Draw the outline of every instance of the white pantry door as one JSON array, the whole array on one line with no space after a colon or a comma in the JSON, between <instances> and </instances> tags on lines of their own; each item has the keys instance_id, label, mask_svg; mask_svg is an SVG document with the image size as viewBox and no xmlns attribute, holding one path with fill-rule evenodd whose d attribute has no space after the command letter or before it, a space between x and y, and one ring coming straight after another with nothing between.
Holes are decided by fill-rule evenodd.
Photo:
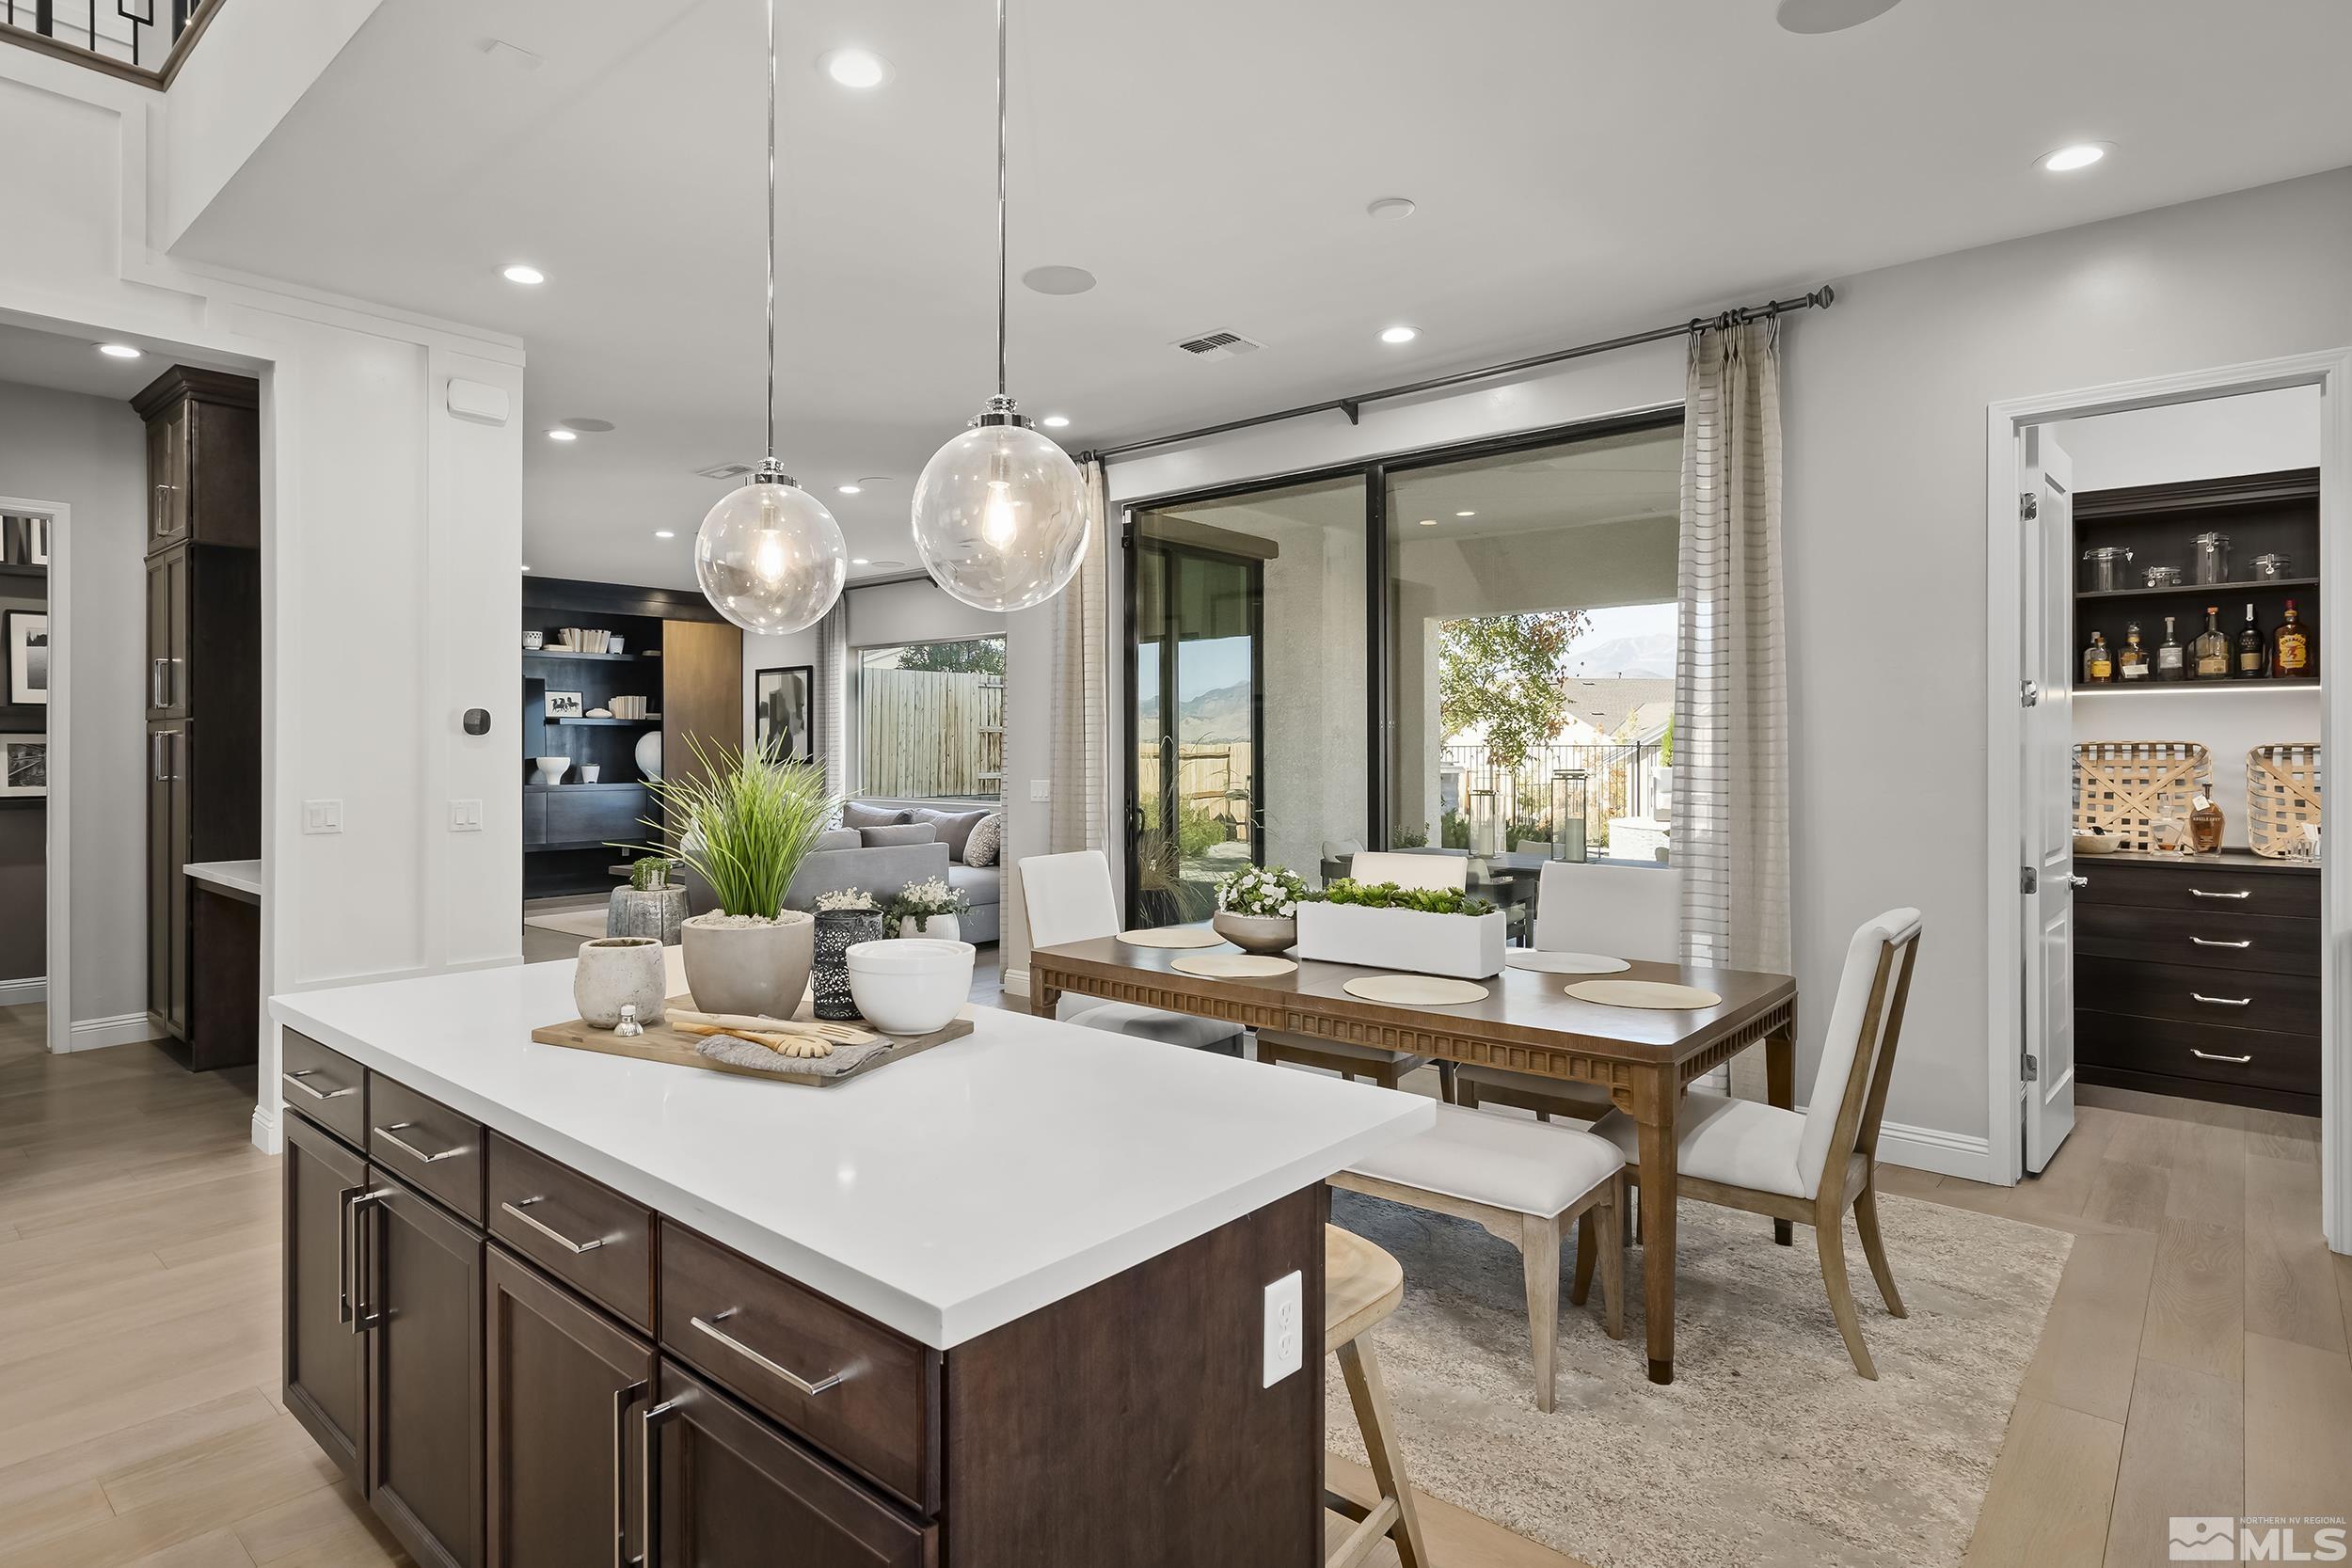
<instances>
[{"instance_id":1,"label":"white pantry door","mask_svg":"<svg viewBox=\"0 0 2352 1568\"><path fill-rule=\"evenodd\" d=\"M2025 905L2023 1101L2025 1169L2042 1172L2074 1123L2074 892L2084 881L2074 874L2073 848L2073 731L2071 699L2075 658L2072 612L2075 577L2070 461L2047 429L2031 426L2024 432L2020 518L2023 578L2021 688L2026 799L2020 889Z\"/></svg>"}]
</instances>

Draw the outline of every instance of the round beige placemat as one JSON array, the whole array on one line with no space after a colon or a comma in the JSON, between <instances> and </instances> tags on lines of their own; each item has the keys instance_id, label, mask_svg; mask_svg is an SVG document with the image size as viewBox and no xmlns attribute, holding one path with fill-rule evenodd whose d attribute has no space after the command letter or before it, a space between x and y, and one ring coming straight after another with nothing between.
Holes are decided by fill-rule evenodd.
<instances>
[{"instance_id":1,"label":"round beige placemat","mask_svg":"<svg viewBox=\"0 0 2352 1568\"><path fill-rule=\"evenodd\" d=\"M1512 967L1534 972L1565 974L1608 974L1621 973L1631 967L1627 960L1596 954L1527 950L1511 950L1505 954L1506 964Z\"/></svg>"},{"instance_id":2,"label":"round beige placemat","mask_svg":"<svg viewBox=\"0 0 2352 1568\"><path fill-rule=\"evenodd\" d=\"M1693 987L1671 983L1645 981L1596 980L1567 986L1566 995L1592 1003L1621 1007L1669 1010L1700 1009L1716 1006L1724 1000L1719 994Z\"/></svg>"},{"instance_id":3,"label":"round beige placemat","mask_svg":"<svg viewBox=\"0 0 2352 1568\"><path fill-rule=\"evenodd\" d=\"M1486 986L1464 980L1423 975L1399 974L1365 976L1345 981L1343 990L1361 999L1405 1006L1433 1006L1465 1005L1485 999L1490 993Z\"/></svg>"},{"instance_id":4,"label":"round beige placemat","mask_svg":"<svg viewBox=\"0 0 2352 1568\"><path fill-rule=\"evenodd\" d=\"M1169 960L1171 970L1205 977L1269 977L1295 972L1297 965L1292 960L1275 956L1234 953L1231 954L1191 954Z\"/></svg>"},{"instance_id":5,"label":"round beige placemat","mask_svg":"<svg viewBox=\"0 0 2352 1568\"><path fill-rule=\"evenodd\" d=\"M1119 941L1140 947L1166 949L1198 948L1223 945L1225 940L1207 927L1167 927L1120 932Z\"/></svg>"}]
</instances>

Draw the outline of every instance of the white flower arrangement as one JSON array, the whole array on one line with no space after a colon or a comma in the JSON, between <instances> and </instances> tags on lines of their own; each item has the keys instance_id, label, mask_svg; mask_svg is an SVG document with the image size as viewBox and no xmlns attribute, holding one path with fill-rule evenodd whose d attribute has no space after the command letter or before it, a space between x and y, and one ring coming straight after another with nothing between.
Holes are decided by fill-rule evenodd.
<instances>
[{"instance_id":1,"label":"white flower arrangement","mask_svg":"<svg viewBox=\"0 0 2352 1568\"><path fill-rule=\"evenodd\" d=\"M1293 917L1301 901L1311 901L1313 895L1297 875L1283 866L1247 866L1219 878L1215 885L1218 910L1247 916Z\"/></svg>"},{"instance_id":2,"label":"white flower arrangement","mask_svg":"<svg viewBox=\"0 0 2352 1568\"><path fill-rule=\"evenodd\" d=\"M895 927L900 920L913 918L918 931L927 930L930 917L944 915L960 916L970 909L967 895L955 889L944 879L934 878L906 885L890 902L886 912L888 921Z\"/></svg>"},{"instance_id":3,"label":"white flower arrangement","mask_svg":"<svg viewBox=\"0 0 2352 1568\"><path fill-rule=\"evenodd\" d=\"M855 886L818 894L815 901L818 911L850 911L862 912L877 911L878 906L870 895Z\"/></svg>"}]
</instances>

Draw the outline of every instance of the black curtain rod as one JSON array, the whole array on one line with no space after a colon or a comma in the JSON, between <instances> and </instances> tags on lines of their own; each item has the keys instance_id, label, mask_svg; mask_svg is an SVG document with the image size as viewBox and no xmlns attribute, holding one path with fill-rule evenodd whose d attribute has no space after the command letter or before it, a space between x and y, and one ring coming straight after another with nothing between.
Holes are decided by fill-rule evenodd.
<instances>
[{"instance_id":1,"label":"black curtain rod","mask_svg":"<svg viewBox=\"0 0 2352 1568\"><path fill-rule=\"evenodd\" d=\"M1695 333L1708 327L1726 327L1802 310L1831 308L1836 297L1833 286L1825 285L1803 294L1753 307L1739 308L1683 323L1344 398L1330 400L1080 453L1080 459L1111 460L1139 451L1326 412L1340 411L1355 425L1364 404L1517 373L1569 360Z\"/></svg>"}]
</instances>

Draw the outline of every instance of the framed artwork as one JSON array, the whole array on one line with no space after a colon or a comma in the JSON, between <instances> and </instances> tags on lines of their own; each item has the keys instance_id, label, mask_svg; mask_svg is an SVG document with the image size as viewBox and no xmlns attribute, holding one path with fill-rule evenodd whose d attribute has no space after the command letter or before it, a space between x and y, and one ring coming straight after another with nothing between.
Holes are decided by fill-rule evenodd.
<instances>
[{"instance_id":1,"label":"framed artwork","mask_svg":"<svg viewBox=\"0 0 2352 1568\"><path fill-rule=\"evenodd\" d=\"M46 566L49 562L48 533L52 519L42 515L8 514L0 517L0 563Z\"/></svg>"},{"instance_id":2,"label":"framed artwork","mask_svg":"<svg viewBox=\"0 0 2352 1568\"><path fill-rule=\"evenodd\" d=\"M47 737L43 735L0 735L0 799L45 797L47 793Z\"/></svg>"},{"instance_id":3,"label":"framed artwork","mask_svg":"<svg viewBox=\"0 0 2352 1568\"><path fill-rule=\"evenodd\" d=\"M8 702L12 705L47 705L51 677L51 662L46 612L10 611L6 616L5 638L8 673Z\"/></svg>"},{"instance_id":4,"label":"framed artwork","mask_svg":"<svg viewBox=\"0 0 2352 1568\"><path fill-rule=\"evenodd\" d=\"M813 705L813 666L767 668L755 673L755 746L762 752L773 749L786 759L810 763L817 759Z\"/></svg>"},{"instance_id":5,"label":"framed artwork","mask_svg":"<svg viewBox=\"0 0 2352 1568\"><path fill-rule=\"evenodd\" d=\"M550 691L546 694L546 718L550 721L567 718L579 718L583 716L582 693L576 691Z\"/></svg>"}]
</instances>

